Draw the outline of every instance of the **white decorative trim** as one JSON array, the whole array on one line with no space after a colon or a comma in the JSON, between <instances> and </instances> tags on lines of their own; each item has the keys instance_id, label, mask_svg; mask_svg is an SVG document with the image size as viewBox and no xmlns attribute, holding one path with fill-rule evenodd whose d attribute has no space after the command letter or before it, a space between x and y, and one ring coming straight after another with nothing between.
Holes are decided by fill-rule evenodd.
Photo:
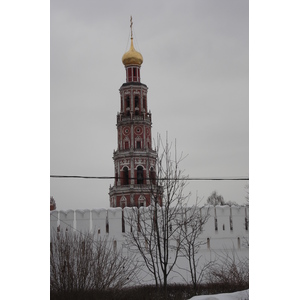
<instances>
[{"instance_id":1,"label":"white decorative trim","mask_svg":"<svg viewBox=\"0 0 300 300\"><path fill-rule=\"evenodd\" d=\"M120 168L122 171L124 167L128 167L129 168L130 163L129 159L124 159L120 161Z\"/></svg>"},{"instance_id":2,"label":"white decorative trim","mask_svg":"<svg viewBox=\"0 0 300 300\"><path fill-rule=\"evenodd\" d=\"M146 205L146 198L142 195L140 195L138 199L138 204L139 208L141 205L139 204L143 203L144 208Z\"/></svg>"}]
</instances>

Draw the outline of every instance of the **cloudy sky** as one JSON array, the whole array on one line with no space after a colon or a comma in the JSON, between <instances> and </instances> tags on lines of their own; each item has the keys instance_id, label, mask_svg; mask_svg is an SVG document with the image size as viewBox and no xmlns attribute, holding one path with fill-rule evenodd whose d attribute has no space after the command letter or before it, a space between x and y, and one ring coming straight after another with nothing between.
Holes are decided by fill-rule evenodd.
<instances>
[{"instance_id":1,"label":"cloudy sky","mask_svg":"<svg viewBox=\"0 0 300 300\"><path fill-rule=\"evenodd\" d=\"M176 138L177 150L189 155L180 165L190 177L249 177L249 12L248 1L233 0L141 1L70 1L50 0L50 77L51 81L50 116L50 175L114 176L112 155L117 146L116 116L120 108L119 88L125 81L125 70L121 60L123 54L129 49L130 31L130 16L133 16L134 46L142 54L144 59L141 70L142 82L148 86L148 103L153 123L152 132L154 139L159 132L164 138L167 132L171 142ZM108 189L113 180L79 179L61 179L51 178L50 193L55 198L58 209L69 209L109 207ZM191 202L197 195L205 201L214 189L228 201L234 201L241 204L245 202L247 181L194 181L189 183L186 192L192 192Z\"/></svg>"}]
</instances>

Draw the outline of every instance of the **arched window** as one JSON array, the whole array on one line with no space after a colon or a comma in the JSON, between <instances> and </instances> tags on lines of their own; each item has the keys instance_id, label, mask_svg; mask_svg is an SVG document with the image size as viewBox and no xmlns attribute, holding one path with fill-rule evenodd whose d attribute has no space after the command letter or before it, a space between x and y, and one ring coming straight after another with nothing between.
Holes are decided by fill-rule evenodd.
<instances>
[{"instance_id":1,"label":"arched window","mask_svg":"<svg viewBox=\"0 0 300 300\"><path fill-rule=\"evenodd\" d=\"M123 170L123 183L124 185L128 185L129 183L129 172L127 167L124 167Z\"/></svg>"},{"instance_id":2,"label":"arched window","mask_svg":"<svg viewBox=\"0 0 300 300\"><path fill-rule=\"evenodd\" d=\"M124 147L126 149L124 150L129 149L129 141L127 140L126 139Z\"/></svg>"},{"instance_id":3,"label":"arched window","mask_svg":"<svg viewBox=\"0 0 300 300\"><path fill-rule=\"evenodd\" d=\"M145 197L141 195L138 200L138 207L146 206L146 198Z\"/></svg>"},{"instance_id":4,"label":"arched window","mask_svg":"<svg viewBox=\"0 0 300 300\"><path fill-rule=\"evenodd\" d=\"M137 184L143 184L144 182L143 167L141 166L140 165L137 169Z\"/></svg>"},{"instance_id":5,"label":"arched window","mask_svg":"<svg viewBox=\"0 0 300 300\"><path fill-rule=\"evenodd\" d=\"M127 200L125 196L123 195L120 200L120 207L123 208L127 206Z\"/></svg>"}]
</instances>

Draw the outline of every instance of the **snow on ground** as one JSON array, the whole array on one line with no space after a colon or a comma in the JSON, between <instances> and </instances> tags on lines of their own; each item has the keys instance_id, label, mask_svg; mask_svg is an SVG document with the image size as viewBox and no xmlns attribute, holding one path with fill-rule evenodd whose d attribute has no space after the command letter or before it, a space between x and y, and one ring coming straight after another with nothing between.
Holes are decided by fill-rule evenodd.
<instances>
[{"instance_id":1,"label":"snow on ground","mask_svg":"<svg viewBox=\"0 0 300 300\"><path fill-rule=\"evenodd\" d=\"M195 296L190 299L191 300L248 300L249 298L249 290L246 290L242 291L231 293L218 294L214 295L209 295Z\"/></svg>"}]
</instances>

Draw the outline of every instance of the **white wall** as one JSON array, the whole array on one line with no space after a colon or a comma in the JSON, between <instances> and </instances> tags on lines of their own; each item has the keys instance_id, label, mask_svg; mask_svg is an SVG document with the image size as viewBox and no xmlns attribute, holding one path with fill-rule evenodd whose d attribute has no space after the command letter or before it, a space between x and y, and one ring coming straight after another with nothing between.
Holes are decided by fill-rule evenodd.
<instances>
[{"instance_id":1,"label":"white wall","mask_svg":"<svg viewBox=\"0 0 300 300\"><path fill-rule=\"evenodd\" d=\"M249 254L248 248L249 232L249 207L245 206L215 206L206 206L201 208L201 213L203 217L208 212L209 218L204 226L202 234L199 237L205 244L209 238L210 247L206 244L202 246L199 256L202 264L217 257L225 252L230 253L236 252L239 258L248 258ZM61 232L67 231L76 232L91 232L95 234L95 237L107 237L116 243L115 244L119 250L125 242L125 233L122 232L122 208L110 208L108 209L53 211L50 212L50 226L52 233L59 227ZM174 270L180 273L181 276L174 271L170 277L170 282L183 282L182 276L189 281L189 273L183 269L187 267L187 260L184 258L178 258L177 265ZM125 207L123 212L125 219L130 213L132 208ZM130 232L130 227L125 221L125 232ZM145 280L149 280L151 276L145 276ZM149 208L141 207L140 210L146 210ZM217 221L217 231L215 226ZM176 243L176 241L171 241L171 243ZM142 257L137 259L142 261ZM143 272L147 273L146 268Z\"/></svg>"}]
</instances>

